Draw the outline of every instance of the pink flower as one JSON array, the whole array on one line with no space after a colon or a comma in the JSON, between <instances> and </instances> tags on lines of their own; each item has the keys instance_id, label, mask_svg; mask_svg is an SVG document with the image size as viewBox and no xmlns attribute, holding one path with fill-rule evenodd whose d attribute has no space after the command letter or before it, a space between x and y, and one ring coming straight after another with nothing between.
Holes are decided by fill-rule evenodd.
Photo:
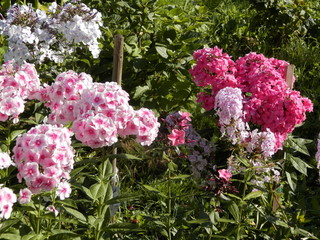
<instances>
[{"instance_id":1,"label":"pink flower","mask_svg":"<svg viewBox=\"0 0 320 240\"><path fill-rule=\"evenodd\" d=\"M50 211L51 212L53 212L56 217L58 216L59 212L53 205L51 205L46 208L46 209Z\"/></svg>"},{"instance_id":2,"label":"pink flower","mask_svg":"<svg viewBox=\"0 0 320 240\"><path fill-rule=\"evenodd\" d=\"M14 165L14 164L11 159L8 153L2 152L0 152L0 169L8 168L10 165Z\"/></svg>"},{"instance_id":3,"label":"pink flower","mask_svg":"<svg viewBox=\"0 0 320 240\"><path fill-rule=\"evenodd\" d=\"M58 187L56 191L57 196L59 196L61 200L65 200L64 199L69 197L71 193L71 191L72 191L69 183L65 181L63 182L61 182Z\"/></svg>"},{"instance_id":4,"label":"pink flower","mask_svg":"<svg viewBox=\"0 0 320 240\"><path fill-rule=\"evenodd\" d=\"M232 174L226 169L220 169L219 171L218 169L219 177L220 178L221 178L227 181L229 181L232 176Z\"/></svg>"},{"instance_id":5,"label":"pink flower","mask_svg":"<svg viewBox=\"0 0 320 240\"><path fill-rule=\"evenodd\" d=\"M13 204L17 201L17 197L16 196L10 188L4 187L5 188L0 188L0 219L4 218L7 219L11 216L12 208Z\"/></svg>"},{"instance_id":6,"label":"pink flower","mask_svg":"<svg viewBox=\"0 0 320 240\"><path fill-rule=\"evenodd\" d=\"M180 144L184 144L185 142L185 131L176 129L173 129L171 133L171 134L168 135L168 139L171 141L173 146L176 146Z\"/></svg>"},{"instance_id":7,"label":"pink flower","mask_svg":"<svg viewBox=\"0 0 320 240\"><path fill-rule=\"evenodd\" d=\"M23 189L21 189L19 195L20 195L19 199L19 203L22 204L29 203L31 200L32 192L27 188Z\"/></svg>"}]
</instances>

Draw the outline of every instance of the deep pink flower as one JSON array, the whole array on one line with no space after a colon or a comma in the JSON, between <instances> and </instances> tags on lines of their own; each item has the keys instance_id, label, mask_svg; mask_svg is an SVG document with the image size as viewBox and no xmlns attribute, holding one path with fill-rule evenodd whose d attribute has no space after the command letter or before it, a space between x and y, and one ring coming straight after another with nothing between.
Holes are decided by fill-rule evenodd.
<instances>
[{"instance_id":1,"label":"deep pink flower","mask_svg":"<svg viewBox=\"0 0 320 240\"><path fill-rule=\"evenodd\" d=\"M183 130L173 129L171 133L171 134L168 135L168 139L171 141L173 146L178 146L176 145L184 144L185 142L185 131Z\"/></svg>"},{"instance_id":2,"label":"deep pink flower","mask_svg":"<svg viewBox=\"0 0 320 240\"><path fill-rule=\"evenodd\" d=\"M219 178L226 179L224 180L229 181L232 176L232 174L226 169L220 169L219 171L218 169L219 177Z\"/></svg>"}]
</instances>

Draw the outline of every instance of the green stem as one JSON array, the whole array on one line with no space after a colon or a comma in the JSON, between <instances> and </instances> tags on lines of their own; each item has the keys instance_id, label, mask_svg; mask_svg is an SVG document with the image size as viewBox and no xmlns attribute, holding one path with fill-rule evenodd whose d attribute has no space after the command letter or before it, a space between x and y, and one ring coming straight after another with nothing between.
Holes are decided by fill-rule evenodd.
<instances>
[{"instance_id":1,"label":"green stem","mask_svg":"<svg viewBox=\"0 0 320 240\"><path fill-rule=\"evenodd\" d=\"M168 204L168 224L167 222L168 226L167 225L168 229L168 234L169 238L167 239L171 240L172 239L171 236L171 216L172 208L171 210L172 206L172 197L171 180L171 171L169 167L168 178L168 195L169 199Z\"/></svg>"},{"instance_id":2,"label":"green stem","mask_svg":"<svg viewBox=\"0 0 320 240\"><path fill-rule=\"evenodd\" d=\"M38 234L40 233L40 229L41 219L40 220L41 212L41 204L40 197L37 199L39 200L38 211L37 222L36 229L36 233Z\"/></svg>"}]
</instances>

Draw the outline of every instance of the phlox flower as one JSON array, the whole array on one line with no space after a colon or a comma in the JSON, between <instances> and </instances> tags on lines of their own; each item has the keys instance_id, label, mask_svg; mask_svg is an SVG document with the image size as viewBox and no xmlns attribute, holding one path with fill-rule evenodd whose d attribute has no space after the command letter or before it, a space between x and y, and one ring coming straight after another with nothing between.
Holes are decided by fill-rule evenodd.
<instances>
[{"instance_id":1,"label":"phlox flower","mask_svg":"<svg viewBox=\"0 0 320 240\"><path fill-rule=\"evenodd\" d=\"M9 167L10 165L14 165L14 164L10 157L8 153L2 152L0 152L0 169L4 169Z\"/></svg>"},{"instance_id":2,"label":"phlox flower","mask_svg":"<svg viewBox=\"0 0 320 240\"><path fill-rule=\"evenodd\" d=\"M183 130L173 129L171 133L171 134L168 135L168 139L171 141L173 146L178 146L176 145L184 144L185 142L185 131Z\"/></svg>"},{"instance_id":3,"label":"phlox flower","mask_svg":"<svg viewBox=\"0 0 320 240\"><path fill-rule=\"evenodd\" d=\"M25 134L18 136L16 141L16 145L13 149L14 156L14 160L19 172L18 175L18 179L20 182L24 179L29 190L33 193L38 193L42 191L49 191L58 186L58 184L66 179L66 175L73 169L74 158L74 151L71 145L71 137L73 134L69 129L52 125L39 125L33 128L32 128Z\"/></svg>"},{"instance_id":4,"label":"phlox flower","mask_svg":"<svg viewBox=\"0 0 320 240\"><path fill-rule=\"evenodd\" d=\"M10 189L6 187L2 187L4 188L0 188L0 219L4 218L7 219L11 216L12 208L13 204L17 201L17 197L16 196L11 189Z\"/></svg>"},{"instance_id":5,"label":"phlox flower","mask_svg":"<svg viewBox=\"0 0 320 240\"><path fill-rule=\"evenodd\" d=\"M57 196L59 196L60 199L63 200L66 198L70 197L71 191L72 191L69 183L65 181L64 182L60 182L60 183L57 188L56 192Z\"/></svg>"},{"instance_id":6,"label":"phlox flower","mask_svg":"<svg viewBox=\"0 0 320 240\"><path fill-rule=\"evenodd\" d=\"M19 193L19 195L20 195L18 200L20 204L22 204L29 203L31 200L32 192L27 188L23 188L25 189L21 189Z\"/></svg>"},{"instance_id":7,"label":"phlox flower","mask_svg":"<svg viewBox=\"0 0 320 240\"><path fill-rule=\"evenodd\" d=\"M46 208L46 209L51 212L54 213L55 217L57 217L59 213L59 211L52 205L51 205Z\"/></svg>"},{"instance_id":8,"label":"phlox flower","mask_svg":"<svg viewBox=\"0 0 320 240\"><path fill-rule=\"evenodd\" d=\"M220 169L219 171L218 169L219 177L219 178L226 179L224 180L229 181L232 176L232 174L226 169Z\"/></svg>"}]
</instances>

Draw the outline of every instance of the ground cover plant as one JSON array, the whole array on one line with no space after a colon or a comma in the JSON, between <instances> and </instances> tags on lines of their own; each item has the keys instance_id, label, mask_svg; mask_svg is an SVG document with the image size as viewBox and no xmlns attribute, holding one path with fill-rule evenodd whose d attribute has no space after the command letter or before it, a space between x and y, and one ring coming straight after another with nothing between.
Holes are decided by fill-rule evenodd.
<instances>
[{"instance_id":1,"label":"ground cover plant","mask_svg":"<svg viewBox=\"0 0 320 240\"><path fill-rule=\"evenodd\" d=\"M316 239L320 238L319 161L318 127L319 115L318 93L319 65L319 3L315 1L169 1L165 0L151 1L73 1L52 3L2 0L0 27L1 38L0 103L0 239L256 239ZM114 38L118 33L124 36L124 62L122 87L111 81L113 58ZM291 64L295 65L294 75L290 74Z\"/></svg>"}]
</instances>

